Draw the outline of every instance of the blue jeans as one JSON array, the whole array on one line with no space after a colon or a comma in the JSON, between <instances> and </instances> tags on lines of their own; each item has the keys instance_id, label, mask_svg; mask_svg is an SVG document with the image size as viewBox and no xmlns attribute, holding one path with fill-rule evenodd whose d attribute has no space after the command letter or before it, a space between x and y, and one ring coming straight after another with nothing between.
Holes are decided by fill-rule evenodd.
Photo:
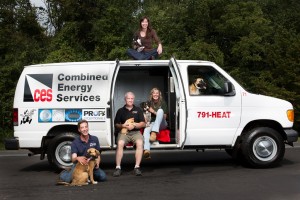
<instances>
[{"instance_id":1,"label":"blue jeans","mask_svg":"<svg viewBox=\"0 0 300 200\"><path fill-rule=\"evenodd\" d=\"M144 150L150 150L150 133L153 131L158 133L159 131L167 128L167 123L165 119L163 118L164 114L163 110L162 109L158 109L156 114L156 118L155 121L150 123L150 126L145 128L144 131L143 135L144 137Z\"/></svg>"},{"instance_id":2,"label":"blue jeans","mask_svg":"<svg viewBox=\"0 0 300 200\"><path fill-rule=\"evenodd\" d=\"M146 51L148 52L143 51L139 52L133 49L130 48L126 50L128 51L126 52L128 56L136 60L149 60L152 56L156 58L158 57L157 48L152 49L151 51Z\"/></svg>"},{"instance_id":3,"label":"blue jeans","mask_svg":"<svg viewBox=\"0 0 300 200\"><path fill-rule=\"evenodd\" d=\"M59 179L62 181L66 182L71 183L72 179L72 175L75 168L76 164L73 164L70 170L63 170L59 175ZM106 175L104 171L102 169L98 168L99 169L94 169L93 173L94 177L94 180L99 182L102 181L106 181Z\"/></svg>"}]
</instances>

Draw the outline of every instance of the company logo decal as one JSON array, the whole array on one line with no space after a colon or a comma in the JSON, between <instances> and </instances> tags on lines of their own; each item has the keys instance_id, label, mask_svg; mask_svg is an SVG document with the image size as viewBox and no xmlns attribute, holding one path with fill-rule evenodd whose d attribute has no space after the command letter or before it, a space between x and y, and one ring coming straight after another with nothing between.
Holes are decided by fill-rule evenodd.
<instances>
[{"instance_id":1,"label":"company logo decal","mask_svg":"<svg viewBox=\"0 0 300 200\"><path fill-rule=\"evenodd\" d=\"M41 122L65 122L65 110L61 109L39 109L38 114L38 121Z\"/></svg>"},{"instance_id":2,"label":"company logo decal","mask_svg":"<svg viewBox=\"0 0 300 200\"><path fill-rule=\"evenodd\" d=\"M100 109L83 109L83 114L82 119L84 119L88 121L105 121L106 113L104 108Z\"/></svg>"},{"instance_id":3,"label":"company logo decal","mask_svg":"<svg viewBox=\"0 0 300 200\"><path fill-rule=\"evenodd\" d=\"M21 118L22 116L21 124L26 124L28 122L30 125L32 121L32 116L34 115L35 109L30 110L29 112L28 108L24 113L25 114L20 114Z\"/></svg>"},{"instance_id":4,"label":"company logo decal","mask_svg":"<svg viewBox=\"0 0 300 200\"><path fill-rule=\"evenodd\" d=\"M52 120L52 110L39 110L39 114L38 121L41 122L51 122Z\"/></svg>"},{"instance_id":5,"label":"company logo decal","mask_svg":"<svg viewBox=\"0 0 300 200\"><path fill-rule=\"evenodd\" d=\"M67 109L65 112L66 116L65 114L65 120L68 122L76 122L80 120L81 120L82 116L82 110L80 109Z\"/></svg>"},{"instance_id":6,"label":"company logo decal","mask_svg":"<svg viewBox=\"0 0 300 200\"><path fill-rule=\"evenodd\" d=\"M52 100L52 88L53 78L53 74L27 74L25 77L24 92L23 102L51 102Z\"/></svg>"},{"instance_id":7,"label":"company logo decal","mask_svg":"<svg viewBox=\"0 0 300 200\"><path fill-rule=\"evenodd\" d=\"M42 123L61 122L77 122L81 120L82 119L88 120L90 122L104 122L106 118L106 113L105 108L96 108L94 109L39 109L38 112L38 122Z\"/></svg>"},{"instance_id":8,"label":"company logo decal","mask_svg":"<svg viewBox=\"0 0 300 200\"><path fill-rule=\"evenodd\" d=\"M57 88L56 102L98 102L101 100L100 96L97 91L97 88L101 83L103 81L107 82L108 78L108 76L106 75L94 74L87 73L83 74L84 73L76 74L68 74L60 73L57 77L57 86L54 87Z\"/></svg>"}]
</instances>

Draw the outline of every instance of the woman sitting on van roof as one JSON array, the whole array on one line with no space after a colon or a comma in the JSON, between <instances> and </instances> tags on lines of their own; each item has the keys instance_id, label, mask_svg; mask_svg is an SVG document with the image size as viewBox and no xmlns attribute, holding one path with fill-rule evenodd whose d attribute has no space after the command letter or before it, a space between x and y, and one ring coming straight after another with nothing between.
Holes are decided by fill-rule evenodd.
<instances>
[{"instance_id":1,"label":"woman sitting on van roof","mask_svg":"<svg viewBox=\"0 0 300 200\"><path fill-rule=\"evenodd\" d=\"M162 53L162 45L160 40L157 35L155 30L153 29L152 29L149 18L145 17L142 17L140 21L140 25L139 30L136 31L133 38L133 49L131 48L130 47L127 51L127 55L132 58L136 60L147 60L151 59L156 58ZM158 46L159 47L153 49L152 44L154 40Z\"/></svg>"}]
</instances>

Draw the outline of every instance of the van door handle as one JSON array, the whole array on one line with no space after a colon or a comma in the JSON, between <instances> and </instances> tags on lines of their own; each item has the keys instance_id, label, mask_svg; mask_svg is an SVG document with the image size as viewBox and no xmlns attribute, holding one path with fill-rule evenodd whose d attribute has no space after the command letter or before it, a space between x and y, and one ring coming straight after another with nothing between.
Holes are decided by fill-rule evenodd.
<instances>
[{"instance_id":1,"label":"van door handle","mask_svg":"<svg viewBox=\"0 0 300 200\"><path fill-rule=\"evenodd\" d=\"M111 111L110 107L107 107L106 110L106 116L107 118L111 118L110 112L111 114L110 110Z\"/></svg>"}]
</instances>

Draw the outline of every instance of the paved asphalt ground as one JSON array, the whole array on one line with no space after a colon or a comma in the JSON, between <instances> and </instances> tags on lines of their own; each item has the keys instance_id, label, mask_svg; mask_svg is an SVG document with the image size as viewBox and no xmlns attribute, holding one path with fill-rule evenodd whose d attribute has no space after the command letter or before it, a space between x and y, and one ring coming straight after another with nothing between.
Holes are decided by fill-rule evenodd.
<instances>
[{"instance_id":1,"label":"paved asphalt ground","mask_svg":"<svg viewBox=\"0 0 300 200\"><path fill-rule=\"evenodd\" d=\"M157 200L186 200L216 199L229 200L253 200L281 200L285 199L292 200L300 200L300 144L297 142L296 147L292 148L287 147L285 156L280 166L269 169L256 169L246 168L238 164L227 155L224 151L214 150L208 151L203 153L194 151L178 151L152 152L152 160L143 160L142 164L143 176L138 178L133 175L134 155L132 151L127 150L124 156L122 165L123 173L121 177L116 178L111 176L115 166L114 162L115 156L114 152L104 152L102 155L102 167L107 174L108 178L107 182L91 185L79 187L63 186L56 186L55 182L59 172L49 166L46 160L41 161L38 156L27 157L28 152L23 150L17 151L0 151L0 200L21 199L32 200L36 199L57 200L63 199L78 200L85 200L94 199L101 200L105 199L116 200L138 200L142 199Z\"/></svg>"}]
</instances>

